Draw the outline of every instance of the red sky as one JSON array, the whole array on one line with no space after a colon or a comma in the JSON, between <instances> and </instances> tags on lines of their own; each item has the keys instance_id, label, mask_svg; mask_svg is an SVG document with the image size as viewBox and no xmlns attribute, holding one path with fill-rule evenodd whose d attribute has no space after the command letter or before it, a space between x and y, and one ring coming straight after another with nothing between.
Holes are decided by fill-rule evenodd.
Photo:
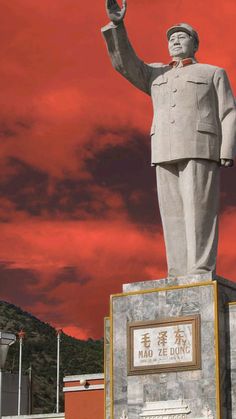
<instances>
[{"instance_id":1,"label":"red sky","mask_svg":"<svg viewBox=\"0 0 236 419\"><path fill-rule=\"evenodd\" d=\"M1 58L0 69L0 219L1 225L0 248L0 299L15 304L57 327L63 327L64 331L81 338L100 338L103 333L103 317L109 313L109 294L120 292L122 283L163 277L166 272L165 255L157 203L154 170L150 167L149 130L152 114L150 98L137 90L112 69L99 28L108 22L104 8L104 1L87 2L80 0L1 0L0 29ZM165 33L168 27L180 21L188 22L198 29L200 39L199 61L225 67L236 93L236 76L235 32L236 6L235 0L141 0L128 0L126 23L130 38L138 55L147 62L168 61ZM236 168L222 171L221 228L219 250L218 274L236 280L235 250L236 212L235 176Z\"/></svg>"}]
</instances>

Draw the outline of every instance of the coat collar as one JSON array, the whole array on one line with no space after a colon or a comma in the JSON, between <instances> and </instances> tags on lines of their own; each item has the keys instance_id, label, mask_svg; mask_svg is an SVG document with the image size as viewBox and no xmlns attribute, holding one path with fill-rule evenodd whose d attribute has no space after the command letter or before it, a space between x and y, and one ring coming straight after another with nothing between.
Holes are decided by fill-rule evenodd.
<instances>
[{"instance_id":1,"label":"coat collar","mask_svg":"<svg viewBox=\"0 0 236 419\"><path fill-rule=\"evenodd\" d=\"M197 63L196 59L192 58L185 58L181 60L174 60L169 63L169 65L176 68L177 67L182 67L193 64Z\"/></svg>"}]
</instances>

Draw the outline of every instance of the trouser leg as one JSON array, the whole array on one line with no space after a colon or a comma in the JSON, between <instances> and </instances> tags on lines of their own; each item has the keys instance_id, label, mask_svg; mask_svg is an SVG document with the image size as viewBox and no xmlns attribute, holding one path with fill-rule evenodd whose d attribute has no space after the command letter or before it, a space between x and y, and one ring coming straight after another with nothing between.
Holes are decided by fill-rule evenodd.
<instances>
[{"instance_id":1,"label":"trouser leg","mask_svg":"<svg viewBox=\"0 0 236 419\"><path fill-rule=\"evenodd\" d=\"M164 236L168 269L168 276L179 276L187 273L187 248L186 241L185 224L182 199L179 184L179 173L178 164L161 164L156 166L158 198Z\"/></svg>"},{"instance_id":2,"label":"trouser leg","mask_svg":"<svg viewBox=\"0 0 236 419\"><path fill-rule=\"evenodd\" d=\"M193 159L179 164L179 176L180 188L182 196L186 230L187 250L187 270L188 274L194 274L203 273L211 271L214 272L216 267L216 261L218 238L218 218L219 196L219 168L216 162L200 159Z\"/></svg>"},{"instance_id":3,"label":"trouser leg","mask_svg":"<svg viewBox=\"0 0 236 419\"><path fill-rule=\"evenodd\" d=\"M211 271L215 272L218 238L218 217L219 195L219 168L216 162L200 159L192 159L190 160L184 160L174 164L165 164L157 165L156 169L157 173L157 183L159 204L163 228L167 256L168 272L168 276L175 276L204 273Z\"/></svg>"}]
</instances>

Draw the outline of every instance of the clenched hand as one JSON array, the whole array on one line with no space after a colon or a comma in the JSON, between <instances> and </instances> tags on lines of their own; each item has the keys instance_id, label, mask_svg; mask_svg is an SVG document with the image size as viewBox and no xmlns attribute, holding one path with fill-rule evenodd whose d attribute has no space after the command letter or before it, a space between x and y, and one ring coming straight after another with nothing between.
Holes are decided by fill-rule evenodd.
<instances>
[{"instance_id":1,"label":"clenched hand","mask_svg":"<svg viewBox=\"0 0 236 419\"><path fill-rule=\"evenodd\" d=\"M220 166L228 168L226 167L232 167L234 163L234 161L230 159L221 159L220 162Z\"/></svg>"}]
</instances>

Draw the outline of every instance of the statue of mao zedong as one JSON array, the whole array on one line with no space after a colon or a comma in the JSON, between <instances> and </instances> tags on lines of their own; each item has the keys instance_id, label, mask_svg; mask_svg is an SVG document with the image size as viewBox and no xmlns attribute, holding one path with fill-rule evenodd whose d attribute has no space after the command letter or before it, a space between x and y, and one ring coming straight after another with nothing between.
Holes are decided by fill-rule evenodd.
<instances>
[{"instance_id":1,"label":"statue of mao zedong","mask_svg":"<svg viewBox=\"0 0 236 419\"><path fill-rule=\"evenodd\" d=\"M195 56L199 46L198 33L189 24L180 23L167 30L168 47L172 62L166 64L158 63L146 64L136 56L130 42L123 22L127 7L125 0L120 7L116 0L106 0L106 10L111 21L102 31L113 67L134 85L152 98L154 114L151 130L151 155L152 165L156 167L158 196L167 256L168 276L173 277L192 274L215 273L218 237L219 172L221 167L232 167L236 149L236 110L234 97L225 70L215 66L198 63Z\"/></svg>"}]
</instances>

